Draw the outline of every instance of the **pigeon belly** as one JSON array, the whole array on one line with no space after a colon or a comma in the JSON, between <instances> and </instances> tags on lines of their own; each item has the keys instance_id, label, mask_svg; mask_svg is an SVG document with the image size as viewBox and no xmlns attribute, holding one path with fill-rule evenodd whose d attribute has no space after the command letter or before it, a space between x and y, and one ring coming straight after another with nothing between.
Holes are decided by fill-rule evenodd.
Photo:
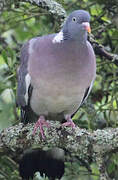
<instances>
[{"instance_id":1,"label":"pigeon belly","mask_svg":"<svg viewBox=\"0 0 118 180\"><path fill-rule=\"evenodd\" d=\"M91 57L88 57L88 54L84 54L80 57L83 58L83 62L79 61L79 58L81 50L80 48L80 51L72 46L70 46L70 49L63 48L63 45L61 48L56 46L52 48L48 45L47 47L42 47L42 49L32 52L30 56L31 59L29 65L29 73L31 77L31 83L33 87L33 90L31 99L30 103L31 107L36 114L38 115L53 116L53 114L61 114L65 115L68 114L72 114L77 110L81 103L85 92L88 87L93 79L93 74L95 74L96 73L92 70L93 62L91 62ZM58 48L56 49L57 54L55 54L55 52L51 49L55 50L54 48ZM83 70L80 73L79 69ZM35 71L35 74L33 74L33 71ZM45 50L45 56L44 53L44 48ZM64 52L67 51L67 53ZM59 54L59 56L56 55ZM35 53L38 52L37 54Z\"/></svg>"},{"instance_id":2,"label":"pigeon belly","mask_svg":"<svg viewBox=\"0 0 118 180\"><path fill-rule=\"evenodd\" d=\"M58 85L58 88L53 85L53 81L52 83L47 85L47 83L43 82L41 82L42 80L40 82L40 86L38 88L34 88L33 91L31 101L31 106L34 112L39 115L46 115L48 116L50 114L71 114L77 110L83 98L84 94L85 91L79 87L71 87L65 88Z\"/></svg>"}]
</instances>

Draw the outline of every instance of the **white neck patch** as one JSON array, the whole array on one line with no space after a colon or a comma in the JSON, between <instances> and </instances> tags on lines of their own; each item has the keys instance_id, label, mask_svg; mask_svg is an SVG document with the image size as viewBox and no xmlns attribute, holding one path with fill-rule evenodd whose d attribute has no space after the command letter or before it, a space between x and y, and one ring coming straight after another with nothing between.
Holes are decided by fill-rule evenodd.
<instances>
[{"instance_id":1,"label":"white neck patch","mask_svg":"<svg viewBox=\"0 0 118 180\"><path fill-rule=\"evenodd\" d=\"M61 31L53 38L52 42L55 43L61 43L64 39L63 32Z\"/></svg>"}]
</instances>

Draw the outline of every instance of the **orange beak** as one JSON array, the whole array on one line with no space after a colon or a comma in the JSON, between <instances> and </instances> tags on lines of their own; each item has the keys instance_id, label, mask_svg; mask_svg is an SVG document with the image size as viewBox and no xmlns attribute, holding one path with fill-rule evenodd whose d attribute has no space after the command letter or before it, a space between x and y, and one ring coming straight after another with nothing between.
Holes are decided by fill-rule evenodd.
<instances>
[{"instance_id":1,"label":"orange beak","mask_svg":"<svg viewBox=\"0 0 118 180\"><path fill-rule=\"evenodd\" d=\"M83 24L85 28L88 33L91 33L91 30L89 22L84 22L81 24Z\"/></svg>"}]
</instances>

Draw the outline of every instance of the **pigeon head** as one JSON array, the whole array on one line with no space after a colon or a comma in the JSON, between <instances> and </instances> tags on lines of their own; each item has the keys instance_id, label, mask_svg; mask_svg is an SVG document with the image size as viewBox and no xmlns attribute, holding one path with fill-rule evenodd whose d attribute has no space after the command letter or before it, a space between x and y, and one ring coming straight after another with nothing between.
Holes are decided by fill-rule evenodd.
<instances>
[{"instance_id":1,"label":"pigeon head","mask_svg":"<svg viewBox=\"0 0 118 180\"><path fill-rule=\"evenodd\" d=\"M90 16L88 12L83 10L75 10L77 11L73 11L68 17L64 25L62 30L64 39L67 40L65 39L69 40L68 39L78 40L83 38L83 41L86 37L87 39L87 32L91 33L89 32L91 32L89 21L90 23Z\"/></svg>"},{"instance_id":2,"label":"pigeon head","mask_svg":"<svg viewBox=\"0 0 118 180\"><path fill-rule=\"evenodd\" d=\"M59 43L63 41L64 40L77 40L81 42L88 40L87 39L87 32L91 33L89 32L91 32L89 21L90 23L90 16L88 12L84 10L76 10L72 12L67 18L62 29L56 36L53 42L59 42Z\"/></svg>"}]
</instances>

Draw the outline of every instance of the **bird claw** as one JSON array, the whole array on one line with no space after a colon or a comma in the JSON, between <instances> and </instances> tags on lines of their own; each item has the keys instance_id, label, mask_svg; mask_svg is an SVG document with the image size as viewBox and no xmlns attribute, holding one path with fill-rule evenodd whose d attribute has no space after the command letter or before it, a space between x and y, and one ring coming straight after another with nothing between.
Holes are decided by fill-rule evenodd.
<instances>
[{"instance_id":1,"label":"bird claw","mask_svg":"<svg viewBox=\"0 0 118 180\"><path fill-rule=\"evenodd\" d=\"M68 121L62 124L62 127L66 126L71 127L72 127L73 130L75 127L75 125L71 117L71 115L67 115L66 114L65 119Z\"/></svg>"},{"instance_id":2,"label":"bird claw","mask_svg":"<svg viewBox=\"0 0 118 180\"><path fill-rule=\"evenodd\" d=\"M75 124L72 122L66 122L62 124L62 128L63 127L65 126L72 127L73 130L75 128Z\"/></svg>"},{"instance_id":3,"label":"bird claw","mask_svg":"<svg viewBox=\"0 0 118 180\"><path fill-rule=\"evenodd\" d=\"M38 128L40 128L40 132L43 140L44 139L45 139L44 131L43 126L47 127L48 129L50 126L51 125L47 122L46 121L44 116L40 116L40 117L36 123L35 124L33 132L33 134L34 136Z\"/></svg>"}]
</instances>

